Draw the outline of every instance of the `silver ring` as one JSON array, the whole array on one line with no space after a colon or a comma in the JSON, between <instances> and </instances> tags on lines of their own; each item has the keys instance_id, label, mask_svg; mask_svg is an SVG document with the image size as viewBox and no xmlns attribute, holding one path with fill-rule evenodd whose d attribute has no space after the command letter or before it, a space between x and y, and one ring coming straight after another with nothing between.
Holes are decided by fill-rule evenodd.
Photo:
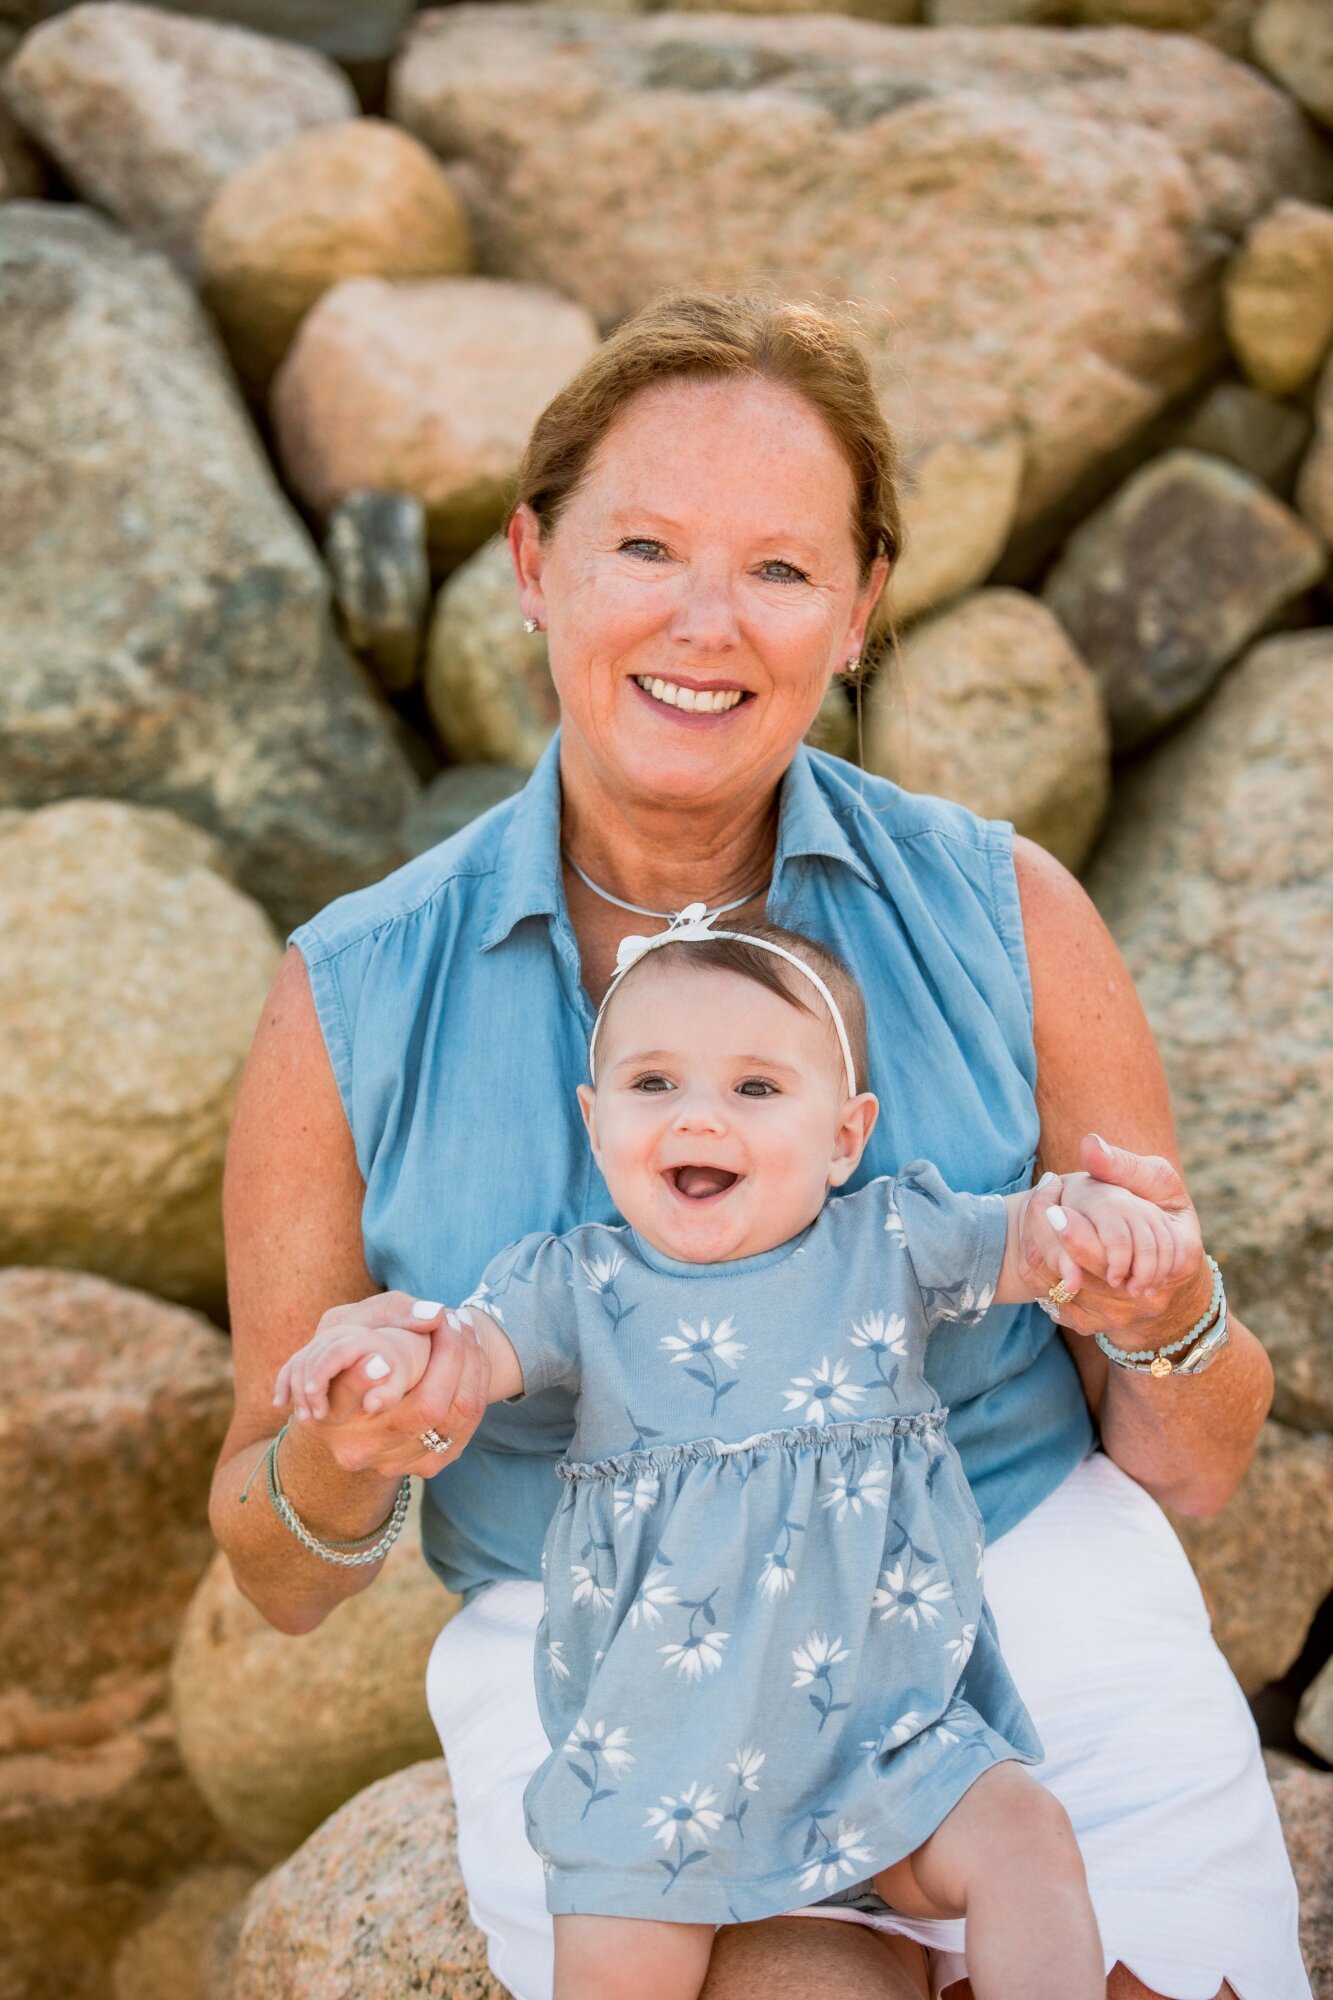
<instances>
[{"instance_id":1,"label":"silver ring","mask_svg":"<svg viewBox=\"0 0 1333 2000\"><path fill-rule=\"evenodd\" d=\"M452 1437L443 1437L433 1427L419 1434L419 1442L430 1452L440 1454L448 1451L452 1446Z\"/></svg>"}]
</instances>

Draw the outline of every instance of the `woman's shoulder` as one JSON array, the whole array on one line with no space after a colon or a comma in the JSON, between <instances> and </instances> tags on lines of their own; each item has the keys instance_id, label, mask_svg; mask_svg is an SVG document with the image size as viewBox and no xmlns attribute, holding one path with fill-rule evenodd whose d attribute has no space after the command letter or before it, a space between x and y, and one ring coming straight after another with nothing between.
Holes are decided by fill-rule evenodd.
<instances>
[{"instance_id":1,"label":"woman's shoulder","mask_svg":"<svg viewBox=\"0 0 1333 2000\"><path fill-rule=\"evenodd\" d=\"M498 803L456 833L371 884L335 899L291 933L288 942L297 946L309 964L326 961L384 934L408 926L430 925L456 897L459 887L473 887L495 872L507 827L519 795Z\"/></svg>"}]
</instances>

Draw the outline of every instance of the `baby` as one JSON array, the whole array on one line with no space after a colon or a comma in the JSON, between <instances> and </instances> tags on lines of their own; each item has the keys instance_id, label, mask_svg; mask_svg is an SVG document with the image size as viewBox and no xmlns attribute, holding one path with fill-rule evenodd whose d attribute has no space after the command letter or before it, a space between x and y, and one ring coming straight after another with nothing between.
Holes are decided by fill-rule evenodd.
<instances>
[{"instance_id":1,"label":"baby","mask_svg":"<svg viewBox=\"0 0 1333 2000\"><path fill-rule=\"evenodd\" d=\"M1063 1809L1024 1769L1042 1750L1005 1666L982 1590L982 1523L922 1364L932 1328L975 1326L992 1305L1040 1298L1057 1274L1071 1296L1085 1270L1140 1289L1170 1282L1190 1252L1164 1211L1078 1172L1011 1196L955 1194L925 1161L829 1200L855 1173L880 1107L867 1089L863 1000L842 962L813 941L764 923L718 933L696 905L657 938L628 940L594 1028L581 1106L593 1152L625 1223L528 1236L496 1257L450 1321L469 1323L490 1357L492 1402L562 1384L577 1396L576 1423L543 1556L545 1610L537 1641L537 1696L551 1751L524 1795L529 1836L543 1860L555 1935L555 2000L694 2000L703 1984L715 1927L825 1903L967 1919L967 1966L977 2000L1103 2000L1104 1964L1078 1848ZM342 1325L315 1339L282 1368L274 1400L321 1416L335 1375L370 1361L366 1409L385 1409L421 1379L431 1344L421 1333Z\"/></svg>"}]
</instances>

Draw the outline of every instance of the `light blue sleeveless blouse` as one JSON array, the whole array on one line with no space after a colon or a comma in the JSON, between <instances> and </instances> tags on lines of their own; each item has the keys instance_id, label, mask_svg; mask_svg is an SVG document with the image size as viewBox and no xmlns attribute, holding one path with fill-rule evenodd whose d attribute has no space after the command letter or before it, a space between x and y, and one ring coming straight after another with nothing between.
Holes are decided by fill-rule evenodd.
<instances>
[{"instance_id":1,"label":"light blue sleeveless blouse","mask_svg":"<svg viewBox=\"0 0 1333 2000\"><path fill-rule=\"evenodd\" d=\"M558 733L522 791L379 883L339 899L290 936L302 954L366 1189L362 1219L365 1261L378 1286L451 1302L465 1298L498 1250L533 1231L564 1232L583 1222L622 1222L588 1148L574 1090L587 1076L586 1050L593 1017L565 904L560 867ZM872 1085L882 1112L849 1192L925 1157L955 1189L1005 1193L1030 1181L1038 1137L1030 986L1008 824L984 821L950 802L914 794L802 745L783 779L769 918L824 940L845 958L867 994ZM991 1540L1015 1524L1059 1484L1092 1446L1092 1425L1075 1368L1052 1324L1034 1307L994 1307L982 1338L945 1327L931 1340L926 1373L941 1402ZM538 1578L545 1531L561 1495L555 1465L573 1435L573 1402L566 1389L492 1406L463 1455L426 1484L422 1534L427 1560L445 1584L466 1597L492 1581Z\"/></svg>"}]
</instances>

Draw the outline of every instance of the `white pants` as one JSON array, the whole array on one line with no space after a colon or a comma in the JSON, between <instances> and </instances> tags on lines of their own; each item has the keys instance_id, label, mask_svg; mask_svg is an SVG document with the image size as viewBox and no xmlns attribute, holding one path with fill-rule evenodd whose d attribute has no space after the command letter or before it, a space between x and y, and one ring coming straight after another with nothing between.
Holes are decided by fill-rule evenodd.
<instances>
[{"instance_id":1,"label":"white pants","mask_svg":"<svg viewBox=\"0 0 1333 2000\"><path fill-rule=\"evenodd\" d=\"M1118 1961L1167 2000L1211 2000L1226 1979L1241 2000L1311 2000L1297 1941L1297 1893L1248 1704L1213 1640L1199 1588L1175 1534L1155 1502L1101 1453L1093 1453L1049 1498L986 1552L986 1588L1007 1661L1048 1754L1033 1773L1063 1802L1080 1840L1109 1970ZM443 1628L429 1661L426 1693L451 1774L457 1810L459 1858L474 1921L487 1937L490 1969L516 2000L551 2000L553 1947L541 1865L526 1838L521 1795L549 1749L535 1703L532 1654L543 1599L540 1584L510 1582L488 1587ZM965 1975L963 1925L811 1908L799 1914L906 1933L928 1946L935 1994Z\"/></svg>"}]
</instances>

